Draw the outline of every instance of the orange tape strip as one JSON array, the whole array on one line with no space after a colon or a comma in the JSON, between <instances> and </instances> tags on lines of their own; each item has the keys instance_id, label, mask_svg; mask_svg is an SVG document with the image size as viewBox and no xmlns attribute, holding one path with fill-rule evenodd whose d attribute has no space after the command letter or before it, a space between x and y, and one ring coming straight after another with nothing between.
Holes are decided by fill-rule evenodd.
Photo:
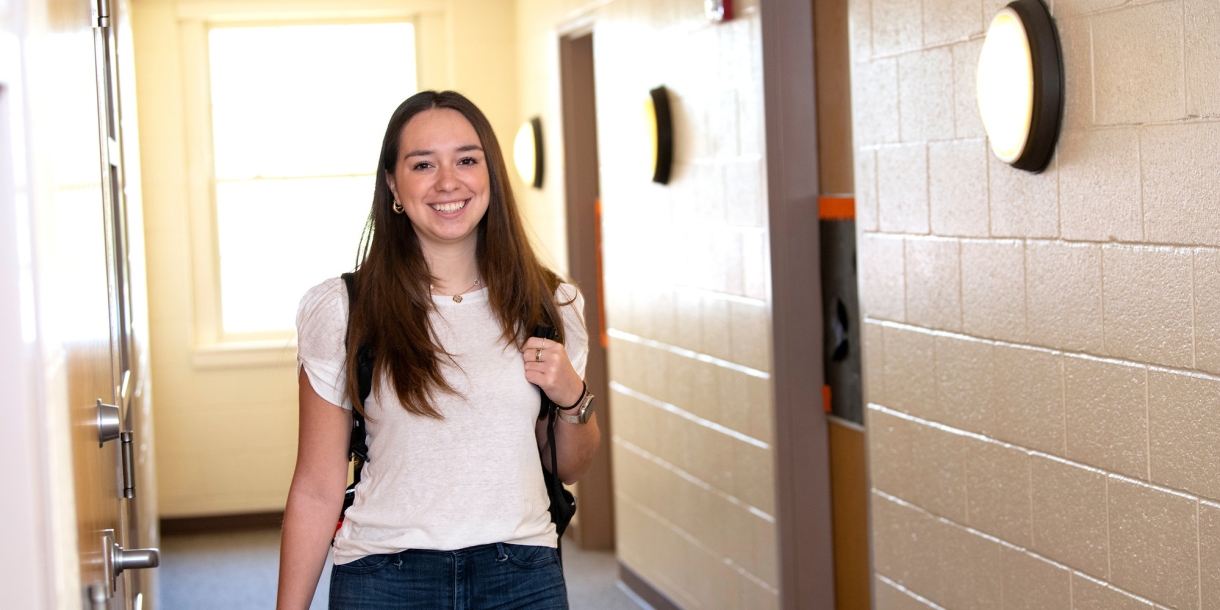
<instances>
[{"instance_id":1,"label":"orange tape strip","mask_svg":"<svg viewBox=\"0 0 1220 610\"><path fill-rule=\"evenodd\" d=\"M831 404L832 391L830 385L823 385L822 392L824 404L824 411L829 414L832 411Z\"/></svg>"},{"instance_id":2,"label":"orange tape strip","mask_svg":"<svg viewBox=\"0 0 1220 610\"><path fill-rule=\"evenodd\" d=\"M855 213L854 198L821 197L819 200L819 218L823 220L847 220L855 218Z\"/></svg>"}]
</instances>

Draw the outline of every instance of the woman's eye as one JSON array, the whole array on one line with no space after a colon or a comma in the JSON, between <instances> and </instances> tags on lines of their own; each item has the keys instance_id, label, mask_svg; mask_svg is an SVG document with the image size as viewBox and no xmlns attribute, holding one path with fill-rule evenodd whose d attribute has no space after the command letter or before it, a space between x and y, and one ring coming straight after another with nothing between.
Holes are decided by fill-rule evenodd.
<instances>
[{"instance_id":1,"label":"woman's eye","mask_svg":"<svg viewBox=\"0 0 1220 610\"><path fill-rule=\"evenodd\" d=\"M478 163L478 160L472 157L467 157L460 160L458 164L465 165L474 165Z\"/></svg>"},{"instance_id":2,"label":"woman's eye","mask_svg":"<svg viewBox=\"0 0 1220 610\"><path fill-rule=\"evenodd\" d=\"M421 170L426 169L431 165L426 162L420 162L413 165L412 169L417 171Z\"/></svg>"}]
</instances>

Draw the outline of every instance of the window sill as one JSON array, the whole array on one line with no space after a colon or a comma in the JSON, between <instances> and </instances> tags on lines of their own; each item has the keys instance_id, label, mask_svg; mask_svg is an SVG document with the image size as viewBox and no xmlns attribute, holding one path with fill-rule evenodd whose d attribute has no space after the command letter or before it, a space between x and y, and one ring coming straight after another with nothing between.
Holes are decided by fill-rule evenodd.
<instances>
[{"instance_id":1,"label":"window sill","mask_svg":"<svg viewBox=\"0 0 1220 610\"><path fill-rule=\"evenodd\" d=\"M252 367L296 366L296 339L286 340L279 340L231 342L197 346L192 353L192 363L196 369L226 369Z\"/></svg>"}]
</instances>

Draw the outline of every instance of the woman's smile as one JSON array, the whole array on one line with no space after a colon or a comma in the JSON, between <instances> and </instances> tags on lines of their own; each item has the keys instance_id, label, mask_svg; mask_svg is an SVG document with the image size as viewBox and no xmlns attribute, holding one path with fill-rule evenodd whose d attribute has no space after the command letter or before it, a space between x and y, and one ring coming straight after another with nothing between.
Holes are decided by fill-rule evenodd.
<instances>
[{"instance_id":1,"label":"woman's smile","mask_svg":"<svg viewBox=\"0 0 1220 610\"><path fill-rule=\"evenodd\" d=\"M456 217L466 206L469 203L470 199L461 200L443 203L431 203L427 205L444 217Z\"/></svg>"}]
</instances>

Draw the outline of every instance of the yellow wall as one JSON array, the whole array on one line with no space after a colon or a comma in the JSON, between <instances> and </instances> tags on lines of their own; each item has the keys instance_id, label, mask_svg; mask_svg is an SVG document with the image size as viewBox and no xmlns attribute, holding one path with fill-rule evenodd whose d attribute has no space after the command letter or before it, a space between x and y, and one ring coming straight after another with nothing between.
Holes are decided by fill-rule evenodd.
<instances>
[{"instance_id":1,"label":"yellow wall","mask_svg":"<svg viewBox=\"0 0 1220 610\"><path fill-rule=\"evenodd\" d=\"M566 254L557 37L571 29L594 31L607 321L610 328L610 408L615 434L612 441L619 560L681 606L713 608L766 608L778 606L774 493L769 281L763 166L761 45L756 2L738 2L739 19L719 26L706 21L701 2L519 0L518 15L521 117L541 114L548 145L547 187L526 196L528 218L557 259ZM650 89L662 83L671 90L676 136L674 174L668 187L649 183L650 171L644 168L643 105Z\"/></svg>"},{"instance_id":2,"label":"yellow wall","mask_svg":"<svg viewBox=\"0 0 1220 610\"><path fill-rule=\"evenodd\" d=\"M1054 11L1064 53L1066 112L1057 152L1046 172L1035 175L1008 167L990 154L975 104L974 83L984 28L999 4L934 0L921 3L851 0L857 203L872 485L872 527L877 608L1040 608L1220 608L1220 361L1216 347L1220 332L1220 199L1220 72L1220 6L1213 1L1175 0L1135 4L1055 0Z\"/></svg>"},{"instance_id":3,"label":"yellow wall","mask_svg":"<svg viewBox=\"0 0 1220 610\"><path fill-rule=\"evenodd\" d=\"M253 360L221 350L199 350L207 341L207 328L201 330L199 304L208 298L209 285L192 272L193 259L202 251L198 227L192 227L191 149L187 86L197 75L183 74L184 49L180 26L187 20L222 14L229 19L269 19L277 16L342 18L346 15L416 17L421 48L420 87L455 89L465 93L486 112L503 146L510 147L517 126L516 41L513 27L514 3L502 0L421 0L394 2L379 0L324 4L287 0L190 2L186 0L136 0L133 7L147 241L153 372L156 395L157 468L160 513L167 517L282 510L295 459L297 423L297 393L292 348L272 350Z\"/></svg>"}]
</instances>

